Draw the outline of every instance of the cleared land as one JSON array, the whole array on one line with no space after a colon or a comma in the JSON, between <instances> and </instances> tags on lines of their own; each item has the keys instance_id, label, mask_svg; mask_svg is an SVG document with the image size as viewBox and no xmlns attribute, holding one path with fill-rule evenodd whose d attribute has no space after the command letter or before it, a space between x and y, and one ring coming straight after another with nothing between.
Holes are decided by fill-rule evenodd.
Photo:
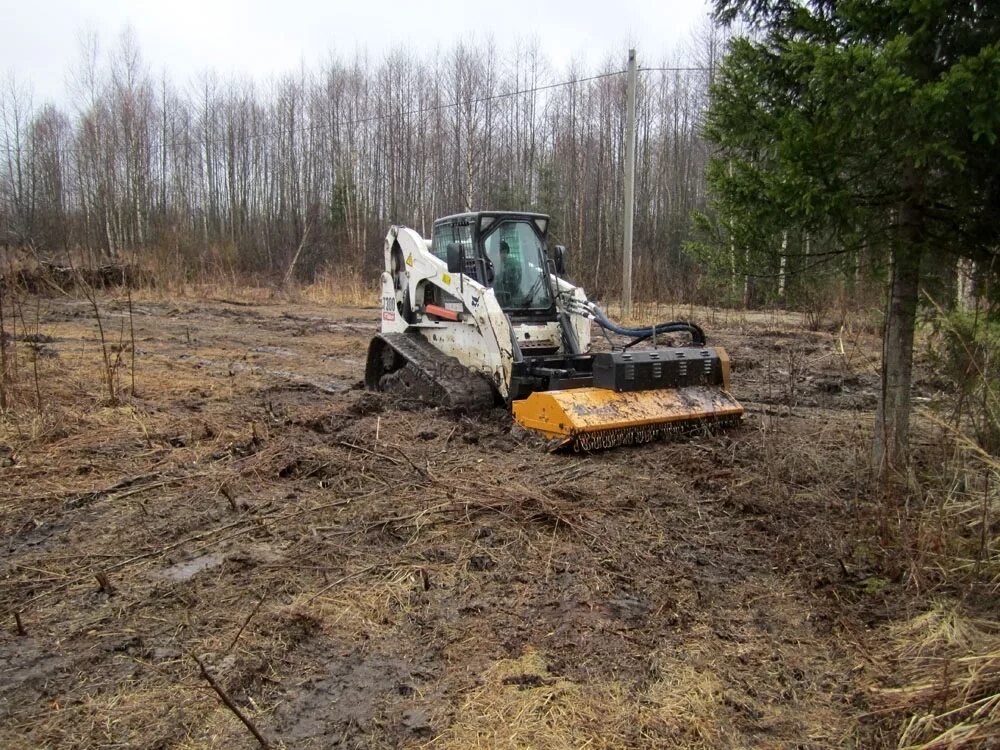
<instances>
[{"instance_id":1,"label":"cleared land","mask_svg":"<svg viewBox=\"0 0 1000 750\"><path fill-rule=\"evenodd\" d=\"M23 406L0 426L0 606L0 745L7 747L253 747L257 742L202 678L195 656L271 743L291 747L789 747L867 746L896 739L882 733L872 686L892 683L885 650L894 626L926 610L912 591L885 577L873 540L877 502L866 495L865 453L875 399L877 339L867 334L806 332L789 316L699 313L698 320L733 356L735 391L749 411L740 431L593 454L549 454L514 436L502 410L477 418L418 408L360 390L366 344L377 325L377 309L146 298L134 302L137 396L121 406L106 403L94 316L86 300L54 298L28 302L24 318L39 366L37 394L31 354L20 341L18 380ZM129 340L125 306L102 303L108 341ZM117 368L122 388L129 387L128 351Z\"/></svg>"}]
</instances>

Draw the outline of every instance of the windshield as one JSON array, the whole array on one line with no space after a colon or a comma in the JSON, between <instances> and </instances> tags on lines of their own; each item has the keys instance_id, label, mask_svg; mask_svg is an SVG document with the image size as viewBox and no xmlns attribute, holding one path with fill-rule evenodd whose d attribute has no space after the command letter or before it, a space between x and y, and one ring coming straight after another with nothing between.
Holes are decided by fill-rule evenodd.
<instances>
[{"instance_id":1,"label":"windshield","mask_svg":"<svg viewBox=\"0 0 1000 750\"><path fill-rule=\"evenodd\" d=\"M501 307L507 309L548 310L552 302L542 244L529 221L505 221L492 228L484 240L484 249L494 269L493 287Z\"/></svg>"}]
</instances>

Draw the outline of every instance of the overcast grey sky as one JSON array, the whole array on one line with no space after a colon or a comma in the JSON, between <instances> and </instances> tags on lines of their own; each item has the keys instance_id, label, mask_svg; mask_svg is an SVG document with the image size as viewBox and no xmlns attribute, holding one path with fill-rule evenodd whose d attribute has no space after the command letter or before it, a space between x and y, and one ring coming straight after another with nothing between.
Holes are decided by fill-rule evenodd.
<instances>
[{"instance_id":1,"label":"overcast grey sky","mask_svg":"<svg viewBox=\"0 0 1000 750\"><path fill-rule=\"evenodd\" d=\"M132 26L149 69L156 74L165 69L173 80L181 84L209 68L223 75L244 74L260 79L322 62L331 51L346 56L365 48L375 62L389 50L407 47L422 55L473 35L481 42L489 33L501 49L509 48L515 40L537 38L551 63L561 69L574 60L590 67L633 44L638 48L640 63L653 65L682 46L707 17L706 0L617 0L608 3L595 0L506 0L490 5L447 0L431 3L396 0L179 0L167 2L145 0L0 0L0 74L13 71L19 81L32 83L35 102L66 100L68 71L80 57L80 32L96 31L104 49L114 44L127 24Z\"/></svg>"}]
</instances>

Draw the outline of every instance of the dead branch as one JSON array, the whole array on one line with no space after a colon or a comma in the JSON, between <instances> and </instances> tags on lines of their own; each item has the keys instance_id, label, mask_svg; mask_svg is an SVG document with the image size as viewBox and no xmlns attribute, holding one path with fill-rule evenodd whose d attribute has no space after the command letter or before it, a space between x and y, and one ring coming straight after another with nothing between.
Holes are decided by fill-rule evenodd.
<instances>
[{"instance_id":1,"label":"dead branch","mask_svg":"<svg viewBox=\"0 0 1000 750\"><path fill-rule=\"evenodd\" d=\"M195 660L199 667L201 674L217 694L226 707L245 725L254 736L262 747L269 750L271 746L255 725L232 700L229 696L209 672L201 659L196 655L192 654L192 658Z\"/></svg>"},{"instance_id":2,"label":"dead branch","mask_svg":"<svg viewBox=\"0 0 1000 750\"><path fill-rule=\"evenodd\" d=\"M341 584L375 570L379 566L373 564L351 574L345 576L323 587L307 600L306 603L310 603L323 594L335 587Z\"/></svg>"},{"instance_id":3,"label":"dead branch","mask_svg":"<svg viewBox=\"0 0 1000 750\"><path fill-rule=\"evenodd\" d=\"M402 466L402 463L393 457L387 455L346 441L337 441L337 445L351 449L360 451L388 461L398 466Z\"/></svg>"},{"instance_id":4,"label":"dead branch","mask_svg":"<svg viewBox=\"0 0 1000 750\"><path fill-rule=\"evenodd\" d=\"M271 585L268 585L265 590L260 599L242 624L226 651L226 654L233 649L244 631L250 622L260 609L266 599Z\"/></svg>"},{"instance_id":5,"label":"dead branch","mask_svg":"<svg viewBox=\"0 0 1000 750\"><path fill-rule=\"evenodd\" d=\"M131 489L125 496L137 493L144 490L162 486L176 480L169 479L149 484L136 485L147 480L156 478L160 476L159 472L154 472L125 478L106 488L77 494L67 499L64 503L68 509L79 508L111 495L120 490Z\"/></svg>"},{"instance_id":6,"label":"dead branch","mask_svg":"<svg viewBox=\"0 0 1000 750\"><path fill-rule=\"evenodd\" d=\"M356 499L370 496L375 490L365 493L360 493L351 497L307 508L298 509L288 513L275 513L270 516L255 518L244 518L207 531L192 535L181 540L149 552L133 556L104 569L105 573L120 569L138 561L158 556L194 541L199 541L244 524L248 527L224 539L232 538L273 521L284 520L324 509L346 505ZM85 581L92 574L84 573L79 576L70 579L60 585L38 594L25 602L25 606L56 593L63 591L78 583Z\"/></svg>"},{"instance_id":7,"label":"dead branch","mask_svg":"<svg viewBox=\"0 0 1000 750\"><path fill-rule=\"evenodd\" d=\"M310 224L306 223L302 237L297 249L288 267L284 276L283 283L287 286L292 277L298 260L309 235Z\"/></svg>"}]
</instances>

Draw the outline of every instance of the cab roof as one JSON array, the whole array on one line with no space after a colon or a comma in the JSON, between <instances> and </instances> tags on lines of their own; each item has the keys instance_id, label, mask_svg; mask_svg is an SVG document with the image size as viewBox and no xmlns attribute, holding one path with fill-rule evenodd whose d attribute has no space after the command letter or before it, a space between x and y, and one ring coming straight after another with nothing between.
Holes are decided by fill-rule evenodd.
<instances>
[{"instance_id":1,"label":"cab roof","mask_svg":"<svg viewBox=\"0 0 1000 750\"><path fill-rule=\"evenodd\" d=\"M532 220L537 219L543 219L547 221L551 218L547 215L541 213L518 211L482 210L450 215L436 219L434 224L473 220L477 219L482 216L494 217L498 219L513 218L520 218Z\"/></svg>"}]
</instances>

